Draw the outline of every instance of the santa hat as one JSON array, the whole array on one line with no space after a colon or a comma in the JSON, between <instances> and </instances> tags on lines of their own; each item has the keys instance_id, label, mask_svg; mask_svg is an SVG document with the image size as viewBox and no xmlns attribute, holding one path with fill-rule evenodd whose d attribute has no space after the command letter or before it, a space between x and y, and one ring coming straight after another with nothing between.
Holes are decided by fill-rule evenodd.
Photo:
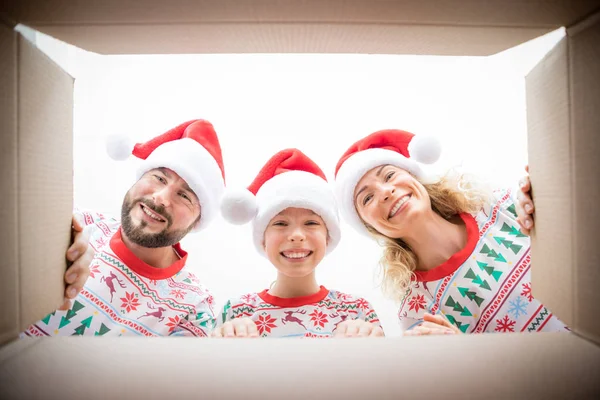
<instances>
[{"instance_id":1,"label":"santa hat","mask_svg":"<svg viewBox=\"0 0 600 400\"><path fill-rule=\"evenodd\" d=\"M270 220L286 208L292 207L309 209L319 215L325 223L329 234L327 253L331 252L339 243L340 237L339 218L334 194L322 170L308 157L297 149L287 149L277 153L266 163L250 186L246 189L240 190L228 190L222 199L221 210L224 218L234 224L243 224L252 220L253 241L259 253L264 254L264 233Z\"/></svg>"},{"instance_id":2,"label":"santa hat","mask_svg":"<svg viewBox=\"0 0 600 400\"><path fill-rule=\"evenodd\" d=\"M426 178L419 163L432 164L438 160L441 152L441 146L437 139L427 136L417 136L406 131L389 129L378 131L354 143L343 155L337 163L335 174L335 193L344 219L361 233L368 233L364 224L358 214L354 202L354 193L356 185L365 174L375 167L388 164L399 167L408 171L418 178Z\"/></svg>"},{"instance_id":3,"label":"santa hat","mask_svg":"<svg viewBox=\"0 0 600 400\"><path fill-rule=\"evenodd\" d=\"M184 123L144 143L132 144L127 136L118 135L108 137L107 151L114 160L125 160L131 153L142 160L136 172L136 179L140 179L143 174L152 169L162 167L170 169L177 173L190 187L199 199L201 210L201 217L193 230L198 231L206 227L217 214L221 198L225 189L225 176L220 145L215 130L210 122L203 120L193 120Z\"/></svg>"}]
</instances>

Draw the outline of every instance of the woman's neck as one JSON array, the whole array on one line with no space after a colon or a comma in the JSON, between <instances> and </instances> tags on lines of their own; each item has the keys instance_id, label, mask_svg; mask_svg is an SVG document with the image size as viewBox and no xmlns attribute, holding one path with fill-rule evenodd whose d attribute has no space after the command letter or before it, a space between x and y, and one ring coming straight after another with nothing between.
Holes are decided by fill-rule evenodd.
<instances>
[{"instance_id":1,"label":"woman's neck","mask_svg":"<svg viewBox=\"0 0 600 400\"><path fill-rule=\"evenodd\" d=\"M466 245L467 239L467 235L466 228L462 219L457 216L448 221L433 211L422 217L424 218L411 230L410 235L402 239L411 249L417 257L417 270L427 271L432 269L445 262L453 255L459 251Z\"/></svg>"}]
</instances>

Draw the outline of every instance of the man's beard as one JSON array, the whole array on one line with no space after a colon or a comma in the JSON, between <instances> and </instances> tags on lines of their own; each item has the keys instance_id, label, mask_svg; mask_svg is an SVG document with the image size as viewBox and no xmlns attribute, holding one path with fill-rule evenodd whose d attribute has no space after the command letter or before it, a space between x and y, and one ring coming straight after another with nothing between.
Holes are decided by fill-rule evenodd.
<instances>
[{"instance_id":1,"label":"man's beard","mask_svg":"<svg viewBox=\"0 0 600 400\"><path fill-rule=\"evenodd\" d=\"M156 248L172 246L182 240L193 228L198 221L200 216L185 230L180 230L168 231L173 223L172 217L168 214L163 206L157 205L149 199L140 198L133 201L129 201L129 192L125 197L122 205L121 216L121 225L123 233L127 238L137 245L148 248ZM144 204L144 206L158 214L167 221L167 225L160 233L146 233L142 230L148 225L147 221L142 220L138 226L135 226L131 218L131 212L135 206L139 207L138 203Z\"/></svg>"}]
</instances>

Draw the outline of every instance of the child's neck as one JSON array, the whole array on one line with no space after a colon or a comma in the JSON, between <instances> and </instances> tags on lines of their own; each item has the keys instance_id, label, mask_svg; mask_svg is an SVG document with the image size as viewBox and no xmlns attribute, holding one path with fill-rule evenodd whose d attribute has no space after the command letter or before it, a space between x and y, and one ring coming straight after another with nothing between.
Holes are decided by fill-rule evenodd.
<instances>
[{"instance_id":1,"label":"child's neck","mask_svg":"<svg viewBox=\"0 0 600 400\"><path fill-rule=\"evenodd\" d=\"M282 298L290 298L303 297L313 295L319 292L320 288L316 280L315 274L314 272L304 277L289 277L279 273L278 274L277 280L268 292L270 295Z\"/></svg>"}]
</instances>

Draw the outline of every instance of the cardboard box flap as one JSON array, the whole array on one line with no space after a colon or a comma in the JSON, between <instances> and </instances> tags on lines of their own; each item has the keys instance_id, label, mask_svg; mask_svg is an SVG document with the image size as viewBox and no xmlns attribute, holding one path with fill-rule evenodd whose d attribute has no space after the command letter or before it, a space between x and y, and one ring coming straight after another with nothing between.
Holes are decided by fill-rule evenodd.
<instances>
[{"instance_id":1,"label":"cardboard box flap","mask_svg":"<svg viewBox=\"0 0 600 400\"><path fill-rule=\"evenodd\" d=\"M4 12L14 20L84 49L104 54L147 53L237 53L292 52L365 53L466 55L490 55L509 48L563 26L570 26L600 7L597 0L554 0L542 2L529 0L504 1L454 0L423 1L419 0L388 1L380 0L355 0L283 2L274 0L248 1L232 0L213 1L207 0L157 0L141 2L65 0L22 0L3 4Z\"/></svg>"},{"instance_id":2,"label":"cardboard box flap","mask_svg":"<svg viewBox=\"0 0 600 400\"><path fill-rule=\"evenodd\" d=\"M600 368L600 348L567 333L557 334L540 333L536 334L466 335L388 339L296 340L221 340L178 338L85 337L71 338L35 339L39 344L25 348L21 353L0 365L0 388L8 399L29 399L38 397L42 390L45 399L103 399L109 393L117 393L124 398L141 399L187 398L226 399L248 398L255 399L311 399L315 398L366 399L459 398L516 399L594 398L600 390L597 372ZM0 358L14 346L25 347L18 342L0 349Z\"/></svg>"},{"instance_id":3,"label":"cardboard box flap","mask_svg":"<svg viewBox=\"0 0 600 400\"><path fill-rule=\"evenodd\" d=\"M600 229L600 210L597 205L600 194L600 181L596 173L600 170L600 136L597 131L600 126L600 49L600 13L567 30L567 35L527 76L527 98L530 172L536 209L536 227L532 237L532 264L533 294L574 331L600 344L600 322L594 317L600 314L600 295L598 289L600 278L600 247L597 242L597 233Z\"/></svg>"},{"instance_id":4,"label":"cardboard box flap","mask_svg":"<svg viewBox=\"0 0 600 400\"><path fill-rule=\"evenodd\" d=\"M65 252L70 241L70 224L73 204L72 193L72 147L73 79L21 35L4 25L0 25L1 86L2 134L0 140L1 164L3 172L0 182L5 199L0 211L3 224L0 240L3 276L0 293L3 310L0 320L0 344L15 338L18 333L62 304L64 293Z\"/></svg>"}]
</instances>

